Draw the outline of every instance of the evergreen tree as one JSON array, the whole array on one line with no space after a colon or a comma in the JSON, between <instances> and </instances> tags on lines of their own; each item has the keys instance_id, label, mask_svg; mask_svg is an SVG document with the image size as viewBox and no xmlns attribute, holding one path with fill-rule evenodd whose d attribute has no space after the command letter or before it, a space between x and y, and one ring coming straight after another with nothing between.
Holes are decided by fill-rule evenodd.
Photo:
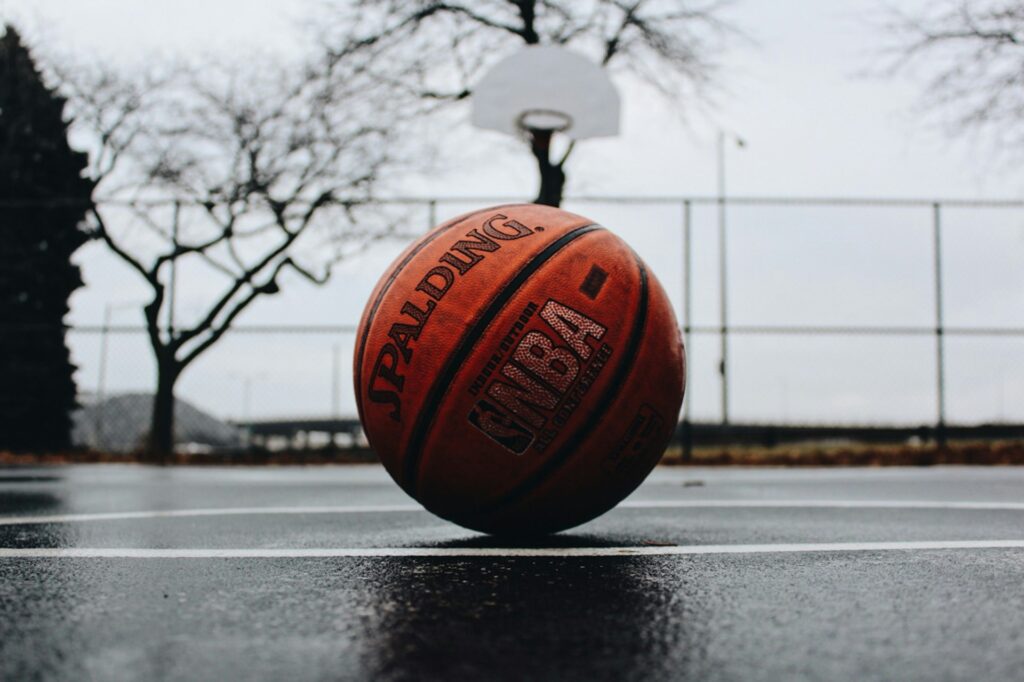
<instances>
[{"instance_id":1,"label":"evergreen tree","mask_svg":"<svg viewBox=\"0 0 1024 682\"><path fill-rule=\"evenodd\" d=\"M67 314L69 295L82 284L79 268L70 261L71 254L88 239L79 226L91 204L92 182L82 177L86 156L69 148L66 124L63 118L65 100L47 87L15 28L7 25L0 41L0 449L41 451L65 448L70 444L70 413L76 405L73 370L66 344L63 318Z\"/></svg>"}]
</instances>

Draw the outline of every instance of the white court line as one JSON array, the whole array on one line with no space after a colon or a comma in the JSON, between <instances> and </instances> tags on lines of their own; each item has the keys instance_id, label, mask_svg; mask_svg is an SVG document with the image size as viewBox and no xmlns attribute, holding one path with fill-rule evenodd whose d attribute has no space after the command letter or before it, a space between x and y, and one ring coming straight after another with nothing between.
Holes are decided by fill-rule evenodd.
<instances>
[{"instance_id":1,"label":"white court line","mask_svg":"<svg viewBox=\"0 0 1024 682\"><path fill-rule=\"evenodd\" d=\"M16 516L0 517L0 526L28 525L123 520L228 516L325 514L404 513L425 511L421 506L414 504L395 504L389 505L258 507L213 508L70 514L42 516ZM949 501L932 501L824 500L648 500L644 501L628 501L618 505L619 509L727 508L746 509L778 509L801 508L828 509L905 509L940 510L1024 511L1024 503L1005 502Z\"/></svg>"},{"instance_id":2,"label":"white court line","mask_svg":"<svg viewBox=\"0 0 1024 682\"><path fill-rule=\"evenodd\" d=\"M919 550L1005 549L1024 549L1024 540L983 540L977 541L864 542L850 543L753 544L721 545L612 547L530 548L440 548L418 547L396 548L320 548L268 549L209 548L197 549L100 548L0 548L0 558L127 558L131 559L302 558L316 558L489 557L602 557L669 556L732 554L872 552Z\"/></svg>"},{"instance_id":3,"label":"white court line","mask_svg":"<svg viewBox=\"0 0 1024 682\"><path fill-rule=\"evenodd\" d=\"M426 511L422 506L413 504L393 505L306 506L284 507L246 507L165 510L73 514L40 516L20 516L0 517L0 526L120 520L223 516L310 514L348 514L410 512Z\"/></svg>"},{"instance_id":4,"label":"white court line","mask_svg":"<svg viewBox=\"0 0 1024 682\"><path fill-rule=\"evenodd\" d=\"M952 501L892 500L740 500L726 499L722 500L651 500L623 502L619 507L634 508L802 508L823 508L852 509L862 508L893 509L939 509L962 510L1015 510L1024 511L1024 503L1008 502Z\"/></svg>"}]
</instances>

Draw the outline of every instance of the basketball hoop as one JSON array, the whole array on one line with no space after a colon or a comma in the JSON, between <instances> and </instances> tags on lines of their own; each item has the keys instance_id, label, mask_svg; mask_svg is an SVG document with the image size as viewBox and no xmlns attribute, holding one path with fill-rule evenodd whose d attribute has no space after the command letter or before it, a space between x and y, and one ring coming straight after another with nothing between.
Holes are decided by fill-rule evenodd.
<instances>
[{"instance_id":1,"label":"basketball hoop","mask_svg":"<svg viewBox=\"0 0 1024 682\"><path fill-rule=\"evenodd\" d=\"M530 133L545 133L564 132L572 128L572 118L568 113L550 109L529 109L521 113L516 119L516 126L522 131Z\"/></svg>"},{"instance_id":2,"label":"basketball hoop","mask_svg":"<svg viewBox=\"0 0 1024 682\"><path fill-rule=\"evenodd\" d=\"M475 85L472 100L472 121L475 126L517 136L527 133L531 139L548 139L557 131L574 140L617 135L619 127L620 102L618 93L604 69L580 55L559 46L533 45L516 52L500 62Z\"/></svg>"}]
</instances>

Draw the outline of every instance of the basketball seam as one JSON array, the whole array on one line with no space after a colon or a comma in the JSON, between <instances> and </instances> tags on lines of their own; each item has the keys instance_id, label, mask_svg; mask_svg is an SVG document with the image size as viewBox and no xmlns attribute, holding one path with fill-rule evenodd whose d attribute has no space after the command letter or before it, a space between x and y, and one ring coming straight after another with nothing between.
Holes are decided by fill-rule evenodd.
<instances>
[{"instance_id":1,"label":"basketball seam","mask_svg":"<svg viewBox=\"0 0 1024 682\"><path fill-rule=\"evenodd\" d=\"M363 403L362 396L364 388L362 384L362 369L365 350L373 320L385 296L395 281L407 265L422 251L437 238L480 214L513 206L524 206L520 203L512 203L498 205L474 212L460 220L454 221L447 225L436 228L432 234L426 235L420 243L393 269L372 305L362 332L356 352L356 361L354 365L354 382L356 389L357 411L361 422L363 418Z\"/></svg>"},{"instance_id":2,"label":"basketball seam","mask_svg":"<svg viewBox=\"0 0 1024 682\"><path fill-rule=\"evenodd\" d=\"M404 466L403 487L415 497L422 447L433 424L440 406L451 387L455 376L489 326L497 317L515 294L543 265L575 239L594 231L605 229L594 223L575 228L550 244L521 269L507 282L472 326L464 332L426 395L409 439Z\"/></svg>"},{"instance_id":3,"label":"basketball seam","mask_svg":"<svg viewBox=\"0 0 1024 682\"><path fill-rule=\"evenodd\" d=\"M649 304L649 293L648 276L644 264L634 252L640 275L640 299L638 303L638 310L622 361L604 392L583 426L572 435L554 456L545 462L541 467L513 489L497 500L476 511L480 513L494 514L503 507L514 503L532 491L570 459L573 453L610 408L618 394L621 386L635 364L646 323Z\"/></svg>"}]
</instances>

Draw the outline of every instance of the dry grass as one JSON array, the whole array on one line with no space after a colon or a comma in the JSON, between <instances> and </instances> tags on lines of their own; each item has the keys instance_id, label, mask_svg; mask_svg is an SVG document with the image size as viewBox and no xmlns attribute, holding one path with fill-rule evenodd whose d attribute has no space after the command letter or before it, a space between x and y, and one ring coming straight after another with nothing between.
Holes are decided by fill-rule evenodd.
<instances>
[{"instance_id":1,"label":"dry grass","mask_svg":"<svg viewBox=\"0 0 1024 682\"><path fill-rule=\"evenodd\" d=\"M273 452L259 451L229 452L209 454L195 454L177 453L164 462L143 453L111 453L89 450L48 453L15 453L0 450L0 466L58 465L69 464L111 464L116 463L217 466L243 465L248 466L279 466L370 463L378 461L371 451L363 449L347 449L343 450L304 450Z\"/></svg>"},{"instance_id":2,"label":"dry grass","mask_svg":"<svg viewBox=\"0 0 1024 682\"><path fill-rule=\"evenodd\" d=\"M957 442L944 445L886 445L847 443L837 444L808 444L770 447L734 446L696 447L689 459L685 459L681 447L673 446L665 453L661 464L672 466L711 466L820 467L837 466L850 467L957 465L1024 465L1024 441L987 441L983 442ZM0 466L52 465L102 463L126 463L184 465L257 465L278 466L368 463L377 461L373 453L364 449L350 450L306 450L271 452L258 451L208 454L177 454L166 462L156 462L141 453L129 455L108 453L89 450L34 454L0 451Z\"/></svg>"},{"instance_id":3,"label":"dry grass","mask_svg":"<svg viewBox=\"0 0 1024 682\"><path fill-rule=\"evenodd\" d=\"M690 459L684 459L682 450L677 447L670 448L661 462L666 465L705 466L773 466L778 467L821 466L843 466L850 467L883 466L976 465L1024 465L1024 441L986 441L982 442L956 442L941 446L931 444L923 445L893 445L846 443L840 444L806 444L768 448L741 446L695 448Z\"/></svg>"}]
</instances>

